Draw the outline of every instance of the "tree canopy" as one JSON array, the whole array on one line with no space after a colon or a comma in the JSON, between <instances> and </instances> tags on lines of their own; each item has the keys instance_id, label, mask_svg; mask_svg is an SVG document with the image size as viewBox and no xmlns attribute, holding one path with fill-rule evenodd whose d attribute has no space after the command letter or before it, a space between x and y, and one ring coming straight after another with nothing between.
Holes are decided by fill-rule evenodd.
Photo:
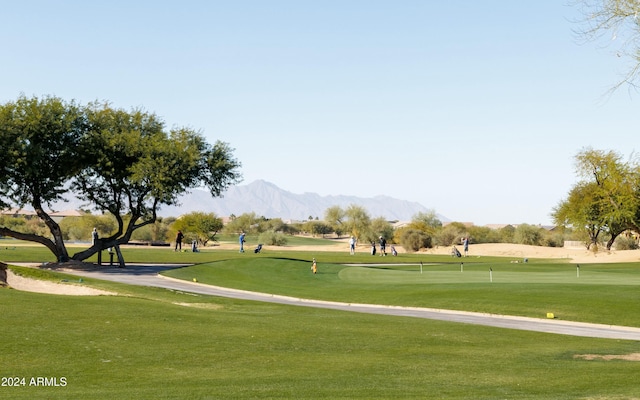
<instances>
[{"instance_id":1,"label":"tree canopy","mask_svg":"<svg viewBox=\"0 0 640 400\"><path fill-rule=\"evenodd\" d=\"M42 243L54 253L59 261L83 260L106 248L115 247L122 266L124 262L119 251L119 245L127 243L136 229L155 222L157 209L163 205L177 204L180 195L193 188L204 186L208 188L213 196L218 196L231 185L241 181L239 170L241 165L233 156L233 151L228 144L218 141L210 145L200 133L187 128L166 129L163 121L154 114L139 110L128 111L111 107L108 103L94 103L84 106L55 97L31 98L21 96L15 101L0 105L0 144L3 156L0 162L0 208L31 206L51 231L51 237L21 233L0 225L0 235ZM114 215L118 225L117 231L108 237L102 238L89 248L69 257L59 226L44 208L63 199L62 195L69 191L88 202L93 209Z\"/></svg>"},{"instance_id":2,"label":"tree canopy","mask_svg":"<svg viewBox=\"0 0 640 400\"><path fill-rule=\"evenodd\" d=\"M623 161L621 155L613 151L604 151L587 148L576 154L576 173L581 179L570 191L567 198L559 203L552 213L555 222L560 225L571 225L576 229L587 233L590 240L587 247L597 243L600 233L605 232L611 235L606 247L610 249L616 237L627 229L632 229L640 233L640 167L636 161L632 159L627 162Z\"/></svg>"},{"instance_id":3,"label":"tree canopy","mask_svg":"<svg viewBox=\"0 0 640 400\"><path fill-rule=\"evenodd\" d=\"M216 241L215 237L218 232L222 230L223 226L223 221L213 213L196 212L192 212L181 216L174 222L173 227L174 230L181 230L187 239L196 240L201 246L206 246L209 241Z\"/></svg>"}]
</instances>

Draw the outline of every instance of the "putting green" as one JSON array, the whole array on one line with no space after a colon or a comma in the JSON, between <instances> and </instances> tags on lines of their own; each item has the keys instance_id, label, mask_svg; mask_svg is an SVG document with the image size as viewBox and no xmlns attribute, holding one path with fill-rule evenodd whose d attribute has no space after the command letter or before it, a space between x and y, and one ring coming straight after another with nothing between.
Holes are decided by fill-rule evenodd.
<instances>
[{"instance_id":1,"label":"putting green","mask_svg":"<svg viewBox=\"0 0 640 400\"><path fill-rule=\"evenodd\" d=\"M543 271L539 272L524 269L520 271L508 270L502 270L498 267L475 264L471 267L463 267L448 265L434 265L423 266L421 273L419 265L406 266L353 266L342 269L339 273L339 278L344 281L353 283L384 284L443 284L486 283L491 282L496 283L565 284L630 285L640 285L640 276L615 272L589 271L566 268L553 271Z\"/></svg>"}]
</instances>

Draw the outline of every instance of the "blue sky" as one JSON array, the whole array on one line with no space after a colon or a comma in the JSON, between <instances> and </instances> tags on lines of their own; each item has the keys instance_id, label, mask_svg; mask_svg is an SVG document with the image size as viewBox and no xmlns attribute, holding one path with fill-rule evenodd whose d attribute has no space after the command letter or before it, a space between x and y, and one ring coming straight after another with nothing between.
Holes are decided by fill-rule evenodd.
<instances>
[{"instance_id":1,"label":"blue sky","mask_svg":"<svg viewBox=\"0 0 640 400\"><path fill-rule=\"evenodd\" d=\"M314 192L323 195L388 196L420 203L453 220L483 224L504 223L551 224L551 211L575 183L574 155L585 147L618 151L627 158L637 148L633 127L639 126L638 97L624 88L607 97L606 92L620 80L630 61L615 56L615 44L606 47L607 41L582 44L576 37L578 10L562 1L546 0L534 2L453 0L449 1L376 0L260 1L26 1L3 4L0 102L12 101L20 95L53 95L82 102L104 99L125 110L139 106L162 117L168 126L187 126L201 131L211 141L229 142L241 164L245 184L261 178L294 193Z\"/></svg>"}]
</instances>

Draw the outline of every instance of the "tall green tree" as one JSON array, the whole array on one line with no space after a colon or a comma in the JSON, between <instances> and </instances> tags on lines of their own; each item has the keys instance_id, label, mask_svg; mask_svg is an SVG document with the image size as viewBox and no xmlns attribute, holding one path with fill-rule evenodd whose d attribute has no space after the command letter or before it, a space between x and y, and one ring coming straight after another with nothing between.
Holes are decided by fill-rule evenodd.
<instances>
[{"instance_id":1,"label":"tall green tree","mask_svg":"<svg viewBox=\"0 0 640 400\"><path fill-rule=\"evenodd\" d=\"M228 222L224 229L226 233L231 234L239 234L243 231L246 233L258 233L262 232L260 229L260 222L264 219L257 216L255 212L247 212L249 213L244 213L238 216L236 216Z\"/></svg>"},{"instance_id":2,"label":"tall green tree","mask_svg":"<svg viewBox=\"0 0 640 400\"><path fill-rule=\"evenodd\" d=\"M31 206L50 231L51 237L16 231L6 226L0 226L0 235L36 242L44 245L61 260L66 261L69 257L59 225L54 221L46 210L47 206L63 199L62 195L66 193L72 180L84 167L80 151L80 145L88 128L87 119L82 107L74 102L68 102L56 97L28 98L23 95L13 102L9 102L0 106L0 208Z\"/></svg>"},{"instance_id":3,"label":"tall green tree","mask_svg":"<svg viewBox=\"0 0 640 400\"><path fill-rule=\"evenodd\" d=\"M167 131L163 123L156 115L139 110L128 111L112 108L108 103L94 103L84 107L52 97L42 99L21 97L15 102L10 102L0 106L0 142L3 154L10 155L3 161L0 178L2 206L30 204L50 229L53 239L37 235L27 236L0 226L0 234L43 243L55 254L59 261L67 261L69 257L59 227L44 210L43 205L60 199L62 193L71 190L81 199L90 203L94 209L113 215L117 222L117 232L101 239L89 248L74 254L71 259L83 260L106 248L116 247L121 267L125 264L118 247L128 242L136 229L155 222L157 209L162 205L176 204L180 195L192 188L206 186L213 196L219 196L227 187L241 180L239 172L240 164L232 155L232 149L225 143L208 144L200 133L182 127Z\"/></svg>"},{"instance_id":4,"label":"tall green tree","mask_svg":"<svg viewBox=\"0 0 640 400\"><path fill-rule=\"evenodd\" d=\"M350 204L345 211L345 216L346 220L344 224L347 232L349 232L354 236L359 239L371 240L375 238L374 234L371 231L371 219L368 213L363 207L354 204Z\"/></svg>"},{"instance_id":5,"label":"tall green tree","mask_svg":"<svg viewBox=\"0 0 640 400\"><path fill-rule=\"evenodd\" d=\"M640 224L637 217L640 213L640 168L635 160L624 162L620 154L613 151L594 150L587 147L576 155L576 172L581 179L571 190L567 199L560 202L552 213L555 223L563 225L572 225L576 230L588 232L590 240L588 247L597 243L597 238L601 232L606 232L610 237L606 247L610 249L616 237L626 229L633 229L638 231Z\"/></svg>"},{"instance_id":6,"label":"tall green tree","mask_svg":"<svg viewBox=\"0 0 640 400\"><path fill-rule=\"evenodd\" d=\"M181 230L185 236L185 237L197 241L201 246L206 246L209 241L216 240L215 236L223 227L222 219L216 216L215 213L192 212L181 216L175 221L172 227L174 231Z\"/></svg>"},{"instance_id":7,"label":"tall green tree","mask_svg":"<svg viewBox=\"0 0 640 400\"><path fill-rule=\"evenodd\" d=\"M339 236L340 236L345 232L346 228L344 223L346 218L344 210L339 206L335 205L330 207L325 210L324 217L324 222L331 226L334 232Z\"/></svg>"},{"instance_id":8,"label":"tall green tree","mask_svg":"<svg viewBox=\"0 0 640 400\"><path fill-rule=\"evenodd\" d=\"M427 212L419 212L414 215L411 220L410 227L413 229L421 230L430 236L434 235L436 231L442 228L442 223L437 216L435 210L430 210Z\"/></svg>"},{"instance_id":9,"label":"tall green tree","mask_svg":"<svg viewBox=\"0 0 640 400\"><path fill-rule=\"evenodd\" d=\"M435 210L430 210L426 212L419 212L413 215L409 224L395 230L394 235L394 239L397 243L401 243L407 250L411 249L416 252L420 247L415 246L430 247L433 245L435 234L442 230L442 223L437 216Z\"/></svg>"},{"instance_id":10,"label":"tall green tree","mask_svg":"<svg viewBox=\"0 0 640 400\"><path fill-rule=\"evenodd\" d=\"M214 197L220 196L227 187L239 180L239 162L232 157L232 151L227 144L218 141L213 145L208 144L200 133L186 128L176 128L167 132L162 121L154 114L138 110L128 111L113 108L107 103L93 103L87 109L88 118L91 128L84 143L83 156L88 157L87 166L75 179L72 186L78 193L79 197L96 205L99 210L111 213L118 221L118 230L112 235L99 241L97 245L75 255L80 259L84 259L105 248L114 246L123 265L122 257L118 246L128 242L135 230L155 222L159 205L177 205L179 196L192 188L206 186Z\"/></svg>"},{"instance_id":11,"label":"tall green tree","mask_svg":"<svg viewBox=\"0 0 640 400\"><path fill-rule=\"evenodd\" d=\"M606 228L606 222L603 217L603 214L599 207L601 201L598 196L598 188L596 184L592 183L584 183L575 186L569 193L568 198L560 203L554 210L552 214L555 224L563 226L573 226L577 231L585 234L588 238L586 245L587 249L597 245L600 235Z\"/></svg>"},{"instance_id":12,"label":"tall green tree","mask_svg":"<svg viewBox=\"0 0 640 400\"><path fill-rule=\"evenodd\" d=\"M384 237L388 241L392 241L394 237L394 229L391 223L390 223L383 217L377 217L372 220L370 229L374 236L372 240L376 240L380 236Z\"/></svg>"}]
</instances>

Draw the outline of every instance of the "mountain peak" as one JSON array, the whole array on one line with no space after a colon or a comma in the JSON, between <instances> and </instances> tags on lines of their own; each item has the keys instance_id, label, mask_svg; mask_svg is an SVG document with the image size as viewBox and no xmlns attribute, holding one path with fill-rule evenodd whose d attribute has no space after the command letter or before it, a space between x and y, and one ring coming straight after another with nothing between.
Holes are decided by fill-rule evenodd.
<instances>
[{"instance_id":1,"label":"mountain peak","mask_svg":"<svg viewBox=\"0 0 640 400\"><path fill-rule=\"evenodd\" d=\"M419 212L428 212L427 208L418 203L395 199L388 196L377 196L373 198L365 198L341 195L337 196L321 196L316 193L295 194L281 188L270 182L260 179L245 185L232 186L224 193L222 198L214 198L207 192L203 190L195 190L181 198L181 206L165 206L157 213L162 216L177 216L194 211L212 212L219 216L239 215L249 212L254 212L258 215L268 218L281 218L285 220L306 220L310 217L322 219L326 210L333 206L339 206L345 208L353 204L363 207L369 213L372 218L383 217L388 220L409 220ZM440 220L448 220L442 216Z\"/></svg>"},{"instance_id":2,"label":"mountain peak","mask_svg":"<svg viewBox=\"0 0 640 400\"><path fill-rule=\"evenodd\" d=\"M248 184L233 186L223 193L223 197L216 198L212 197L209 191L202 189L195 189L180 197L178 206L162 206L156 215L164 217L175 217L195 211L213 213L220 217L253 212L257 215L267 218L280 218L284 220L293 220L302 221L311 218L322 219L326 210L331 207L338 206L345 209L351 205L356 205L365 209L372 218L382 217L390 221L407 221L419 212L429 212L427 208L416 202L405 201L382 195L371 198L366 198L342 195L322 196L316 193L295 194L265 180L257 180ZM85 203L72 196L68 196L68 202L64 202L64 207L78 209L85 207ZM450 220L442 216L438 215L441 221L445 222Z\"/></svg>"}]
</instances>

